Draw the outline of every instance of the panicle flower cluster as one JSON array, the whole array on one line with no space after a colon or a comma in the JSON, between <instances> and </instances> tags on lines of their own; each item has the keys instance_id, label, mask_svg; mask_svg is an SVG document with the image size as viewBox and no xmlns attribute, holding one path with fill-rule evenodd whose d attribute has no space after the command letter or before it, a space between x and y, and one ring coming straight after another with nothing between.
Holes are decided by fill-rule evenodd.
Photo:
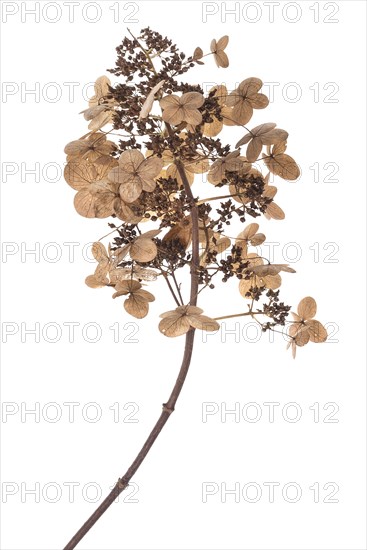
<instances>
[{"instance_id":1,"label":"panicle flower cluster","mask_svg":"<svg viewBox=\"0 0 367 550\"><path fill-rule=\"evenodd\" d=\"M97 264L94 274L86 277L86 284L92 288L113 287L113 298L124 296L124 307L128 314L140 319L146 316L155 297L143 287L163 276L176 303L176 309L162 314L159 329L165 335L171 337L182 335L192 328L213 331L219 328L218 320L204 315L202 309L183 299L177 271L188 267L197 274L200 290L214 287L218 275L224 283L234 277L239 279L239 307L258 321L260 315L271 320L260 322L263 330L275 330L276 324L284 327L290 307L279 301L280 272L294 273L287 264L272 264L258 254L257 249L267 238L259 230L259 224L247 221L263 214L267 219L282 220L286 215L274 201L278 189L269 183L270 174L293 181L301 175L297 163L286 153L288 133L272 122L247 127L254 113L267 107L269 100L261 91L263 83L258 77L244 78L233 91L222 85L214 86L206 95L200 86L181 82L179 78L189 70L204 63L204 58L212 55L219 69L230 66L227 54L228 36L212 40L207 54L198 46L190 57L182 53L172 41L149 28L144 28L138 37L124 38L117 50L116 67L109 71L123 80L113 86L107 76L98 77L95 84L95 93L83 115L88 124L88 133L66 145L67 164L65 170L65 180L75 190L74 207L80 215L89 218L114 218L109 224L116 237L106 248L100 241L94 243L92 251ZM288 332L289 340L293 350L310 342L324 342L328 336L324 327L313 319L317 304L310 296L301 301ZM221 141L219 137L223 129L242 129L234 147ZM204 177L216 192L215 197L201 198ZM234 219L245 225L236 238L227 233ZM197 266L193 262L193 243L200 243L200 256ZM195 229L192 222L193 208L198 212L199 225ZM266 169L265 175L259 170L259 163ZM253 309L263 299L262 308ZM149 229L143 227L148 221Z\"/></svg>"}]
</instances>

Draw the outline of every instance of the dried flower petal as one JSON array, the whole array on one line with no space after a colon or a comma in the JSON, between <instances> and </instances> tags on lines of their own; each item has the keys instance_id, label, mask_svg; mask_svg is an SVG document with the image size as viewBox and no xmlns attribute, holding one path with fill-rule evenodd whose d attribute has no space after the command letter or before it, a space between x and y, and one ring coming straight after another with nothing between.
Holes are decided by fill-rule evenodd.
<instances>
[{"instance_id":1,"label":"dried flower petal","mask_svg":"<svg viewBox=\"0 0 367 550\"><path fill-rule=\"evenodd\" d=\"M149 303L155 300L154 295L142 289L142 285L137 281L131 279L129 280L124 280L118 281L115 287L116 292L111 297L115 298L120 296L129 294L129 297L124 302L124 307L127 312L136 318L141 319L147 315L149 310Z\"/></svg>"},{"instance_id":2,"label":"dried flower petal","mask_svg":"<svg viewBox=\"0 0 367 550\"><path fill-rule=\"evenodd\" d=\"M124 302L124 307L127 312L128 313L136 318L141 319L145 317L148 313L149 309L149 304L144 298L137 294L131 294Z\"/></svg>"},{"instance_id":3,"label":"dried flower petal","mask_svg":"<svg viewBox=\"0 0 367 550\"><path fill-rule=\"evenodd\" d=\"M251 166L247 161L246 157L240 156L239 150L237 150L228 154L224 157L213 162L208 174L208 182L216 185L222 181L225 177L225 171L234 172L240 172L242 175L250 170Z\"/></svg>"},{"instance_id":4,"label":"dried flower petal","mask_svg":"<svg viewBox=\"0 0 367 550\"><path fill-rule=\"evenodd\" d=\"M297 308L297 314L293 312L292 313L294 321L289 327L288 332L289 335L297 346L303 346L310 341L316 343L321 343L326 341L328 336L326 329L321 323L313 318L316 314L317 310L317 305L315 300L311 297L306 297L301 300Z\"/></svg>"},{"instance_id":5,"label":"dried flower petal","mask_svg":"<svg viewBox=\"0 0 367 550\"><path fill-rule=\"evenodd\" d=\"M256 266L253 268L253 272L262 277L268 275L275 275L282 271L291 273L295 273L296 271L292 268L290 267L286 264L268 264L266 265L262 265Z\"/></svg>"},{"instance_id":6,"label":"dried flower petal","mask_svg":"<svg viewBox=\"0 0 367 550\"><path fill-rule=\"evenodd\" d=\"M248 143L246 152L246 156L249 162L255 162L258 158L261 152L263 145L268 145L277 143L286 140L288 136L287 132L281 129L275 129L276 123L264 123L254 128L248 133L236 144L236 148L247 143Z\"/></svg>"},{"instance_id":7,"label":"dried flower petal","mask_svg":"<svg viewBox=\"0 0 367 550\"><path fill-rule=\"evenodd\" d=\"M159 324L159 329L165 336L174 337L187 333L191 327L201 329L199 330L214 331L219 329L219 324L214 320L202 314L203 310L196 306L179 306L174 310L166 312L160 315L162 319Z\"/></svg>"},{"instance_id":8,"label":"dried flower petal","mask_svg":"<svg viewBox=\"0 0 367 550\"><path fill-rule=\"evenodd\" d=\"M149 262L155 258L157 254L157 247L155 243L151 239L147 238L140 237L135 240L131 246L130 251L130 257L135 260L141 262Z\"/></svg>"},{"instance_id":9,"label":"dried flower petal","mask_svg":"<svg viewBox=\"0 0 367 550\"><path fill-rule=\"evenodd\" d=\"M307 297L303 299L302 299L299 304L297 310L297 312L300 318L304 320L308 320L313 318L316 314L317 310L317 305L315 300L311 297Z\"/></svg>"},{"instance_id":10,"label":"dried flower petal","mask_svg":"<svg viewBox=\"0 0 367 550\"><path fill-rule=\"evenodd\" d=\"M274 145L267 155L263 154L263 160L270 172L281 177L286 180L293 181L297 179L300 175L300 171L298 166L292 157L284 153L286 146L286 142L280 142Z\"/></svg>"},{"instance_id":11,"label":"dried flower petal","mask_svg":"<svg viewBox=\"0 0 367 550\"><path fill-rule=\"evenodd\" d=\"M317 343L321 343L326 341L328 336L327 332L324 326L318 321L313 319L307 322L307 326L311 341Z\"/></svg>"},{"instance_id":12,"label":"dried flower petal","mask_svg":"<svg viewBox=\"0 0 367 550\"><path fill-rule=\"evenodd\" d=\"M174 337L179 336L186 333L191 327L190 323L187 316L180 314L176 313L168 317L162 319L159 324L159 330L166 336L170 337Z\"/></svg>"},{"instance_id":13,"label":"dried flower petal","mask_svg":"<svg viewBox=\"0 0 367 550\"><path fill-rule=\"evenodd\" d=\"M199 61L203 56L203 52L202 48L198 47L196 47L193 54L192 59L192 60L201 65L205 64L201 61Z\"/></svg>"},{"instance_id":14,"label":"dried flower petal","mask_svg":"<svg viewBox=\"0 0 367 550\"><path fill-rule=\"evenodd\" d=\"M160 100L160 105L163 110L163 120L168 123L173 125L177 125L183 122L196 126L202 123L202 115L197 109L202 106L204 102L204 96L197 92L189 92L184 94L180 97L174 94L168 95L164 97Z\"/></svg>"},{"instance_id":15,"label":"dried flower petal","mask_svg":"<svg viewBox=\"0 0 367 550\"><path fill-rule=\"evenodd\" d=\"M266 218L270 219L281 220L285 218L285 214L283 210L274 202L271 202L271 203L267 205L266 211L264 214Z\"/></svg>"},{"instance_id":16,"label":"dried flower petal","mask_svg":"<svg viewBox=\"0 0 367 550\"><path fill-rule=\"evenodd\" d=\"M224 51L227 46L230 38L226 35L218 39L218 43L214 38L211 42L210 48L212 53L214 54L214 58L217 65L219 67L227 68L229 66L229 62L227 54Z\"/></svg>"},{"instance_id":17,"label":"dried flower petal","mask_svg":"<svg viewBox=\"0 0 367 550\"><path fill-rule=\"evenodd\" d=\"M102 133L96 132L88 135L86 139L81 139L73 141L67 144L64 149L64 152L68 155L67 160L86 159L93 163L99 160L107 163L111 162L111 153L116 150L116 146L113 142L106 139L106 135Z\"/></svg>"},{"instance_id":18,"label":"dried flower petal","mask_svg":"<svg viewBox=\"0 0 367 550\"><path fill-rule=\"evenodd\" d=\"M119 190L120 196L124 202L131 203L138 199L142 191L152 192L155 188L156 184L155 180L158 176L163 166L162 159L155 157L150 157L146 159L142 153L136 149L123 151L119 159L119 165L111 170L107 175L110 181L120 185Z\"/></svg>"},{"instance_id":19,"label":"dried flower petal","mask_svg":"<svg viewBox=\"0 0 367 550\"><path fill-rule=\"evenodd\" d=\"M236 90L230 93L227 99L227 106L233 107L232 116L237 124L247 124L251 118L253 113L253 109L261 109L266 107L269 102L268 98L264 95L258 93L263 84L260 79L252 77L244 80L239 85Z\"/></svg>"}]
</instances>

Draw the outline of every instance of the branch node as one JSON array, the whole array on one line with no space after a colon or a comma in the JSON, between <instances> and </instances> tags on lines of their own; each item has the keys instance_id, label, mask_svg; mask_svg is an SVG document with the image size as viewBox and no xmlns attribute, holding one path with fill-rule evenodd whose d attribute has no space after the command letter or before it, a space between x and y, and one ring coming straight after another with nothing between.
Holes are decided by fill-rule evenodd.
<instances>
[{"instance_id":1,"label":"branch node","mask_svg":"<svg viewBox=\"0 0 367 550\"><path fill-rule=\"evenodd\" d=\"M170 415L175 410L174 406L172 407L171 407L167 405L169 404L165 403L161 406L163 407L163 411L165 411L169 413Z\"/></svg>"},{"instance_id":2,"label":"branch node","mask_svg":"<svg viewBox=\"0 0 367 550\"><path fill-rule=\"evenodd\" d=\"M119 478L117 482L117 487L122 490L123 490L128 486L128 482L124 481L123 478Z\"/></svg>"}]
</instances>

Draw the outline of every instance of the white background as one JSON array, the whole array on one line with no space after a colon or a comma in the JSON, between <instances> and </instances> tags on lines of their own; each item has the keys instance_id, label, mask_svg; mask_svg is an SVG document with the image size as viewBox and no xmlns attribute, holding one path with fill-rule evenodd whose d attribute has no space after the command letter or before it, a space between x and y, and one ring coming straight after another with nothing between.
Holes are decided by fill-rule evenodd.
<instances>
[{"instance_id":1,"label":"white background","mask_svg":"<svg viewBox=\"0 0 367 550\"><path fill-rule=\"evenodd\" d=\"M3 257L3 341L2 396L4 409L2 419L2 548L8 550L54 550L62 548L98 504L92 502L99 486L103 495L131 463L157 418L175 380L180 364L184 338L168 340L157 331L158 315L173 306L162 284L149 285L157 298L147 319L136 321L125 314L121 301L111 299L109 289L93 290L85 286L84 277L94 271L94 264L87 261L85 245L108 233L107 220L86 220L75 213L72 202L74 194L54 167L64 165L64 145L88 131L80 112L93 92L89 84L115 65L115 50L129 27L136 32L148 25L173 39L189 55L199 45L208 52L210 40L228 33L230 69L217 69L212 58L187 74L192 83L225 82L231 90L242 79L255 75L273 86L275 96L266 111L255 111L251 125L272 121L289 131L288 150L303 169L299 182L278 181L277 201L287 213L284 222L259 221L268 241L276 243L274 261L291 261L298 274L283 276L282 299L295 307L300 299L311 294L318 302L317 318L333 332L330 343L306 346L293 361L281 335L271 343L266 333L259 342L253 325L246 334L232 319L206 340L198 333L190 372L175 412L133 481L139 486L133 502L116 502L80 544L79 549L293 549L365 549L365 395L364 326L365 114L365 2L277 2L272 19L268 2L253 3L149 2L125 3L76 1L74 22L70 22L67 2L2 2L2 65ZM242 311L244 304L233 281L205 294L202 303L207 315L218 316ZM203 484L210 482L217 492L202 502ZM203 402L218 411L202 422ZM40 340L24 331L38 323ZM74 343L69 342L69 323L76 323ZM268 482L277 483L272 503L269 498ZM99 326L100 340L92 344L95 333L89 322ZM232 145L242 136L241 128L232 130ZM71 423L67 403L75 404L75 421ZM273 423L269 419L269 403L277 403ZM323 502L337 485L336 502ZM119 421L114 423L113 403L119 403ZM239 502L224 489L239 488ZM237 406L241 415L219 415ZM39 176L25 173L39 162ZM320 486L320 503L310 487ZM39 9L39 21L25 10ZM24 411L39 406L39 417ZM291 504L295 487L303 493ZM133 423L126 416L138 406ZM97 409L102 415L98 422L91 421ZM237 16L226 13L226 8L238 9ZM297 422L290 422L295 413L302 415ZM257 487L259 500L251 503ZM331 166L337 170L330 182ZM69 496L74 482L74 500ZM24 254L33 247L36 254Z\"/></svg>"}]
</instances>

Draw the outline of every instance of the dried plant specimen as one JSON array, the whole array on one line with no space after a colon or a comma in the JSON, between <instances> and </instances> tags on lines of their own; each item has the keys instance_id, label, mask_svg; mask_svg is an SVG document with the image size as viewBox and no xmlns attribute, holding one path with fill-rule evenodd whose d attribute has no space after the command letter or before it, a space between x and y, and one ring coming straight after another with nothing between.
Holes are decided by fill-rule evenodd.
<instances>
[{"instance_id":1,"label":"dried plant specimen","mask_svg":"<svg viewBox=\"0 0 367 550\"><path fill-rule=\"evenodd\" d=\"M285 212L273 200L278 188L269 184L271 174L292 181L300 177L297 162L286 152L288 133L273 122L265 122L251 129L246 126L256 110L265 109L270 101L261 91L262 81L256 77L245 78L233 91L220 84L205 94L201 86L181 82L181 76L212 55L218 68L228 68L228 36L212 41L207 55L199 46L189 58L169 39L146 27L138 37L125 38L117 50L117 66L109 71L122 80L114 86L106 75L98 78L95 84L95 95L83 113L90 132L66 145L67 164L65 170L65 181L77 192L73 202L78 213L87 218L111 218L109 225L114 239L105 246L100 240L94 243L92 250L96 263L95 272L86 277L85 284L94 289L112 288L112 298L122 302L126 314L141 320L149 314L149 304L155 300L154 283L162 277L172 298L172 308L153 321L162 335L171 338L184 336L184 355L177 380L157 422L134 462L95 512L66 546L65 550L73 549L128 484L147 454L174 409L189 368L196 330L218 331L220 319L246 316L257 321L263 332L272 331L286 334L294 356L297 348L310 342L319 343L327 340L327 332L321 323L315 320L317 302L311 297L302 298L292 323L287 320L290 309L279 297L283 277L296 272L288 264L271 263L256 250L267 239L253 219L263 215L268 219L283 220ZM238 311L224 315L216 310L218 304L205 312L199 307L201 291L215 292L217 281L225 283L231 279L238 279ZM225 144L218 137L224 128L233 132L235 145ZM210 197L202 197L204 176L215 194ZM242 227L236 237L230 229L236 222ZM258 169L259 162L265 168L265 174Z\"/></svg>"}]
</instances>

